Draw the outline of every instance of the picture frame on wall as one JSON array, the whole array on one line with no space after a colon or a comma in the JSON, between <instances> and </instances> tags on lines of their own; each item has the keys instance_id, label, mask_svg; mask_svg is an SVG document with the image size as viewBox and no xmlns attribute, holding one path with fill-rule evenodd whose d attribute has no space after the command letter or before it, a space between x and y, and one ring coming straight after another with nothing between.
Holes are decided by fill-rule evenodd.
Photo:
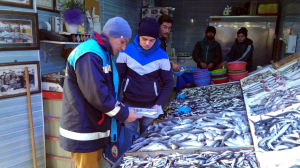
<instances>
[{"instance_id":1,"label":"picture frame on wall","mask_svg":"<svg viewBox=\"0 0 300 168\"><path fill-rule=\"evenodd\" d=\"M40 48L38 28L38 14L36 13L25 12L9 11L0 10L0 51L4 51L29 50L36 50Z\"/></svg>"},{"instance_id":2,"label":"picture frame on wall","mask_svg":"<svg viewBox=\"0 0 300 168\"><path fill-rule=\"evenodd\" d=\"M39 61L32 61L28 62L6 63L0 64L0 99L2 99L26 95L26 86L25 73L24 68L26 67L28 68L30 92L31 92L31 94L42 92L41 91L40 70Z\"/></svg>"},{"instance_id":3,"label":"picture frame on wall","mask_svg":"<svg viewBox=\"0 0 300 168\"><path fill-rule=\"evenodd\" d=\"M28 8L32 9L33 7L33 0L0 0L0 5L8 6L19 7L24 8Z\"/></svg>"},{"instance_id":4,"label":"picture frame on wall","mask_svg":"<svg viewBox=\"0 0 300 168\"><path fill-rule=\"evenodd\" d=\"M54 0L37 0L36 3L38 9L43 10L54 11Z\"/></svg>"},{"instance_id":5,"label":"picture frame on wall","mask_svg":"<svg viewBox=\"0 0 300 168\"><path fill-rule=\"evenodd\" d=\"M59 11L59 9L62 4L64 0L55 0L55 10ZM84 4L84 0L77 0L77 1L82 3L83 4ZM73 0L66 0L68 2Z\"/></svg>"}]
</instances>

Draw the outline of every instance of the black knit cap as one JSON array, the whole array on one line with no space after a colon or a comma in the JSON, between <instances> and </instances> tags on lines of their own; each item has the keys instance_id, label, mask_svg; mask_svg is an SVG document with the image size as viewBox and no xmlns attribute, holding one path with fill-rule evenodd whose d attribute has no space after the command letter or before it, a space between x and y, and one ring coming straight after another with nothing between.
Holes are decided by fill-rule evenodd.
<instances>
[{"instance_id":1,"label":"black knit cap","mask_svg":"<svg viewBox=\"0 0 300 168\"><path fill-rule=\"evenodd\" d=\"M244 27L242 27L238 30L237 35L241 33L244 34L247 38L247 34L248 30Z\"/></svg>"},{"instance_id":2,"label":"black knit cap","mask_svg":"<svg viewBox=\"0 0 300 168\"><path fill-rule=\"evenodd\" d=\"M214 26L208 26L205 33L206 35L208 32L212 32L212 33L216 34L216 30Z\"/></svg>"},{"instance_id":3,"label":"black knit cap","mask_svg":"<svg viewBox=\"0 0 300 168\"><path fill-rule=\"evenodd\" d=\"M138 35L141 36L149 36L155 38L155 39L158 38L159 34L159 23L155 20L157 19L151 18L145 18L141 20L139 24Z\"/></svg>"}]
</instances>

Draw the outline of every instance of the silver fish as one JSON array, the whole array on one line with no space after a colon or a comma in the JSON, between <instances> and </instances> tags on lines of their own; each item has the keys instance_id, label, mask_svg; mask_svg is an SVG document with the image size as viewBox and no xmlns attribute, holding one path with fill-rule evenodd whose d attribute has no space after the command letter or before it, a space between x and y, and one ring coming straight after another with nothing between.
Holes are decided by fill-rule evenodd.
<instances>
[{"instance_id":1,"label":"silver fish","mask_svg":"<svg viewBox=\"0 0 300 168\"><path fill-rule=\"evenodd\" d=\"M171 142L180 147L192 147L197 148L195 147L200 147L204 146L204 144L200 142L193 140L189 140L184 142L179 142L171 141Z\"/></svg>"},{"instance_id":2,"label":"silver fish","mask_svg":"<svg viewBox=\"0 0 300 168\"><path fill-rule=\"evenodd\" d=\"M205 140L206 137L205 136L203 133L199 133L201 134L198 134L197 138L197 142L198 140L199 142Z\"/></svg>"},{"instance_id":3,"label":"silver fish","mask_svg":"<svg viewBox=\"0 0 300 168\"><path fill-rule=\"evenodd\" d=\"M168 150L168 148L164 145L160 143L152 143L140 149L139 150L139 151L144 152L153 151L164 150Z\"/></svg>"},{"instance_id":4,"label":"silver fish","mask_svg":"<svg viewBox=\"0 0 300 168\"><path fill-rule=\"evenodd\" d=\"M221 142L222 146L223 145L225 141L233 135L234 131L228 131L230 132L226 132Z\"/></svg>"}]
</instances>

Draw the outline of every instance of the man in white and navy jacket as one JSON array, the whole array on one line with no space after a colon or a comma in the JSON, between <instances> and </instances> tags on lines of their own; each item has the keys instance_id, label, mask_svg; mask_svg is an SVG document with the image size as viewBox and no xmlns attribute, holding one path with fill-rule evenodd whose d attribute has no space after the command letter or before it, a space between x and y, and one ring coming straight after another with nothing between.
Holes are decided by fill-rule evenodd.
<instances>
[{"instance_id":1,"label":"man in white and navy jacket","mask_svg":"<svg viewBox=\"0 0 300 168\"><path fill-rule=\"evenodd\" d=\"M121 79L120 84L123 79L123 98L126 105L134 107L152 108L155 109L166 104L172 92L174 84L170 63L167 53L160 48L160 40L158 39L159 33L159 24L154 18L143 18L139 24L138 34L132 44L126 46L126 49L120 52L116 62L116 66ZM140 125L140 133L144 132L154 119L152 118L144 117L139 119ZM125 126L133 131L137 131L138 120L130 123L125 121ZM162 87L160 83L163 83Z\"/></svg>"}]
</instances>

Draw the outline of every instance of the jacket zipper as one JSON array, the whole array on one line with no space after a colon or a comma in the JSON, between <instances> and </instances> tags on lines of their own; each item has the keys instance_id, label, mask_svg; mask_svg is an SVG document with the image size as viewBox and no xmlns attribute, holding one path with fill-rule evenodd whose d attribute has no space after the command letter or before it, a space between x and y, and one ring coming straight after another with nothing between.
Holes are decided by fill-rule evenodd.
<instances>
[{"instance_id":1,"label":"jacket zipper","mask_svg":"<svg viewBox=\"0 0 300 168\"><path fill-rule=\"evenodd\" d=\"M210 45L205 46L207 47L206 54L205 64L207 64L207 57L209 46Z\"/></svg>"}]
</instances>

